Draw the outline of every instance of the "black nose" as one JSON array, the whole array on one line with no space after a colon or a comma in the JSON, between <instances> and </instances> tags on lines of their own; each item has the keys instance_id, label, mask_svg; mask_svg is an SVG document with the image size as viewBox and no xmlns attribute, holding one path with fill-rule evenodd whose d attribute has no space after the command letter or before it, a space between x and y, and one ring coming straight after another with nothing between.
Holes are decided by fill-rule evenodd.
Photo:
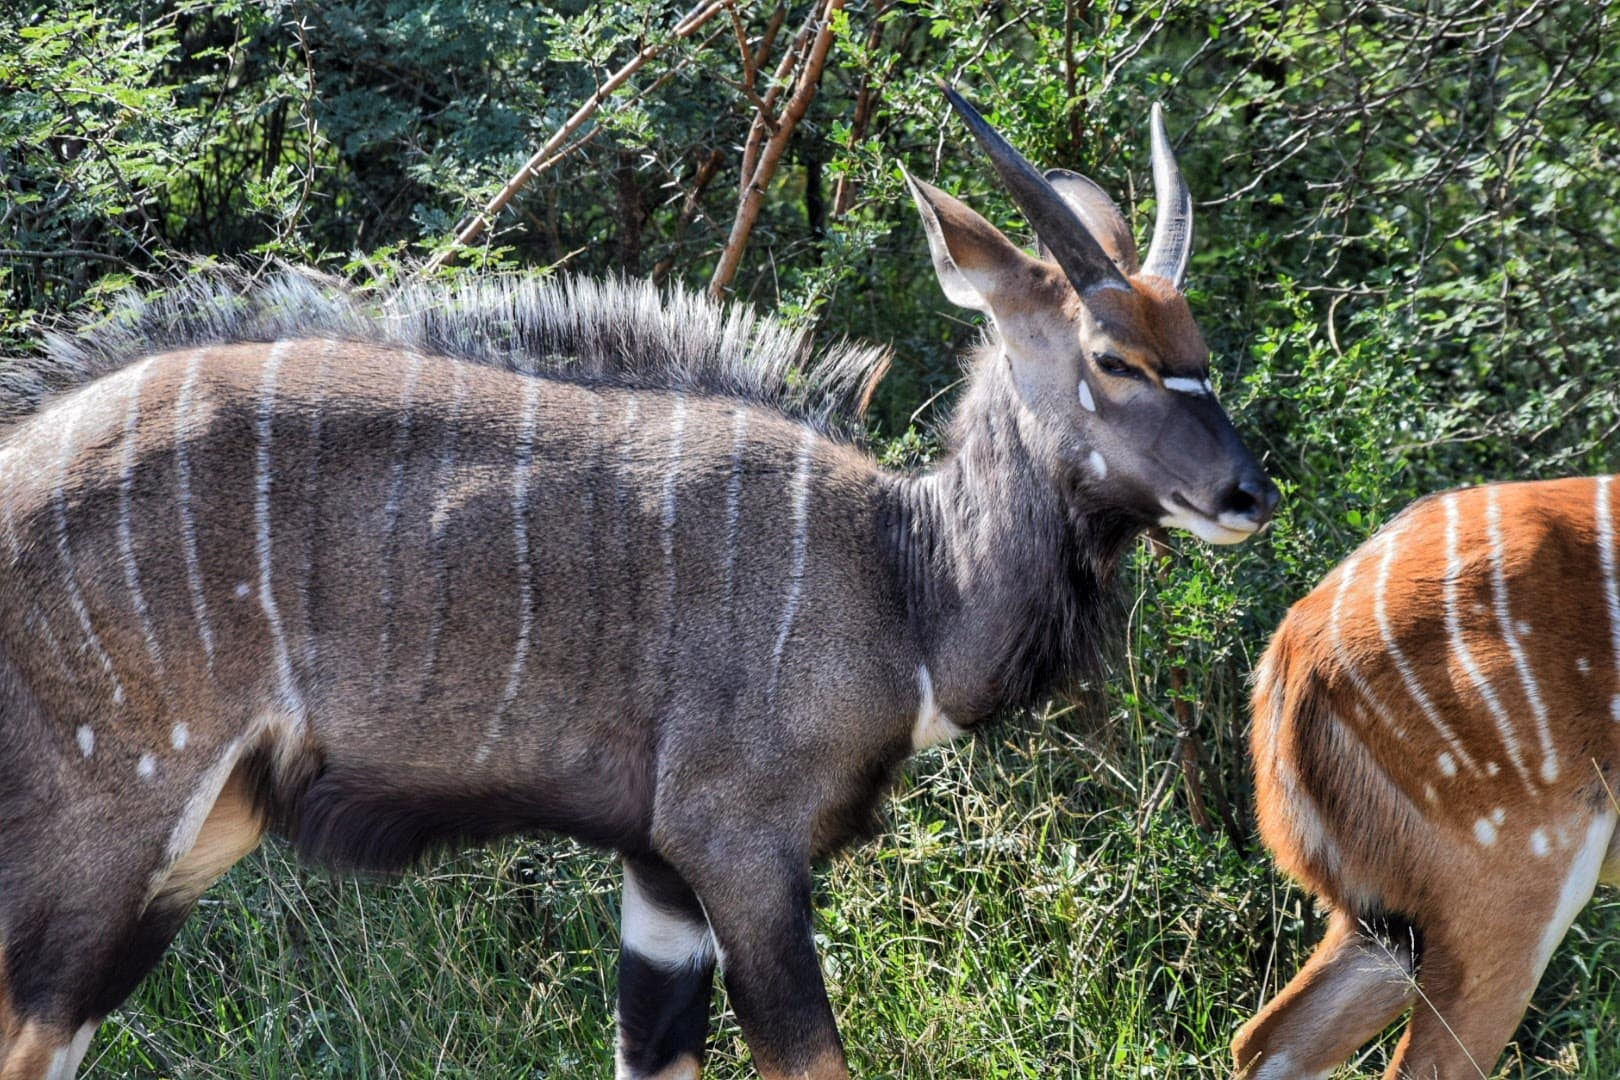
<instances>
[{"instance_id":1,"label":"black nose","mask_svg":"<svg viewBox=\"0 0 1620 1080\"><path fill-rule=\"evenodd\" d=\"M1216 506L1216 513L1222 516L1230 514L1249 520L1258 525L1270 520L1280 499L1280 492L1273 482L1263 473L1256 471L1246 475L1225 493Z\"/></svg>"}]
</instances>

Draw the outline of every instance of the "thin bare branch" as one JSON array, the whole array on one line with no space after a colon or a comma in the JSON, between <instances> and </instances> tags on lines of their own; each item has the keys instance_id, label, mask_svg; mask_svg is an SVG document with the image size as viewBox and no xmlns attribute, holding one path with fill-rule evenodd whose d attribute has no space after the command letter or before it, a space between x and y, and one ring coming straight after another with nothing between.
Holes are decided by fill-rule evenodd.
<instances>
[{"instance_id":1,"label":"thin bare branch","mask_svg":"<svg viewBox=\"0 0 1620 1080\"><path fill-rule=\"evenodd\" d=\"M675 26L666 40L646 46L599 87L591 96L518 171L474 218L459 232L450 245L440 251L422 267L420 276L429 276L447 263L461 250L477 239L512 198L537 175L563 156L556 151L638 70L649 60L660 54L668 45L691 36L727 6L727 0L716 0L693 9Z\"/></svg>"},{"instance_id":2,"label":"thin bare branch","mask_svg":"<svg viewBox=\"0 0 1620 1080\"><path fill-rule=\"evenodd\" d=\"M710 294L718 298L726 293L740 265L744 250L763 203L765 190L773 177L795 129L806 113L819 85L834 36L834 15L844 7L844 0L826 0L814 25L815 32L804 54L792 95L780 116L778 129L765 143L751 172L744 172L742 193L733 226L710 283ZM779 69L779 86L785 83L791 69ZM791 49L783 62L787 63L795 51Z\"/></svg>"}]
</instances>

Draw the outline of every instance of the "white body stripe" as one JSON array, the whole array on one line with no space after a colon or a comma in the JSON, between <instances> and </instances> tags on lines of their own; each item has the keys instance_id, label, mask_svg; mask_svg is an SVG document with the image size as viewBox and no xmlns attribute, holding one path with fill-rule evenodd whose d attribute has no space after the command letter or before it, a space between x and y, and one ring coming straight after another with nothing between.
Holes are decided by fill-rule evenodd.
<instances>
[{"instance_id":1,"label":"white body stripe","mask_svg":"<svg viewBox=\"0 0 1620 1080\"><path fill-rule=\"evenodd\" d=\"M1528 785L1531 781L1517 734L1511 719L1489 680L1479 666L1462 632L1458 606L1458 583L1464 572L1458 544L1458 493L1453 493L1444 497L1443 504L1446 518L1445 537L1447 572L1444 582L1444 611L1450 648L1480 695L1495 721L1505 749L1514 769Z\"/></svg>"},{"instance_id":2,"label":"white body stripe","mask_svg":"<svg viewBox=\"0 0 1620 1080\"><path fill-rule=\"evenodd\" d=\"M61 418L60 453L57 478L52 493L56 548L64 573L63 579L70 607L79 624L87 646L113 685L113 702L122 705L125 695L123 686L94 627L79 583L69 540L65 487L71 462L73 444L71 438L79 410L75 410Z\"/></svg>"},{"instance_id":3,"label":"white body stripe","mask_svg":"<svg viewBox=\"0 0 1620 1080\"><path fill-rule=\"evenodd\" d=\"M1331 609L1329 623L1331 640L1336 658L1353 686L1374 714L1391 734L1403 741L1408 738L1407 732L1399 725L1360 671L1342 638L1341 615L1344 598L1355 577L1355 568L1359 565L1360 557L1355 555L1338 569L1339 583Z\"/></svg>"},{"instance_id":4,"label":"white body stripe","mask_svg":"<svg viewBox=\"0 0 1620 1080\"><path fill-rule=\"evenodd\" d=\"M175 447L181 541L192 608L209 671L213 671L215 650L207 603L201 578L195 520L192 508L192 493L189 445L191 416L196 384L202 361L208 350L200 349L191 353L184 378L177 394L175 412Z\"/></svg>"},{"instance_id":5,"label":"white body stripe","mask_svg":"<svg viewBox=\"0 0 1620 1080\"><path fill-rule=\"evenodd\" d=\"M740 542L740 515L745 463L746 434L750 417L746 408L737 407L734 412L730 468L726 492L726 544L723 594L729 606L733 594L736 565Z\"/></svg>"},{"instance_id":6,"label":"white body stripe","mask_svg":"<svg viewBox=\"0 0 1620 1080\"><path fill-rule=\"evenodd\" d=\"M624 870L624 883L621 919L621 946L657 967L672 970L687 966L705 966L716 958L713 937L707 922L697 922L665 909L654 903L639 882L633 869L627 864Z\"/></svg>"},{"instance_id":7,"label":"white body stripe","mask_svg":"<svg viewBox=\"0 0 1620 1080\"><path fill-rule=\"evenodd\" d=\"M420 353L410 350L400 397L400 410L390 450L390 472L388 492L384 505L384 543L391 557L382 569L379 591L379 601L383 616L379 645L378 678L384 677L392 647L393 613L395 598L395 577L398 571L394 545L401 510L406 464L412 420L412 403L423 360Z\"/></svg>"},{"instance_id":8,"label":"white body stripe","mask_svg":"<svg viewBox=\"0 0 1620 1080\"><path fill-rule=\"evenodd\" d=\"M305 548L303 554L303 573L298 588L303 614L304 632L302 658L306 685L316 677L319 659L319 648L310 598L313 581L322 463L320 454L325 405L322 399L311 412L306 466L303 481L303 500L306 512ZM327 340L322 351L316 384L323 394L330 367L332 356L339 346L335 340Z\"/></svg>"},{"instance_id":9,"label":"white body stripe","mask_svg":"<svg viewBox=\"0 0 1620 1080\"><path fill-rule=\"evenodd\" d=\"M1615 665L1616 677L1620 679L1620 579L1617 580L1615 531L1611 508L1610 489L1612 476L1596 477L1597 491L1595 505L1597 540L1610 633L1612 657ZM1611 696L1610 711L1613 720L1620 723L1620 691Z\"/></svg>"},{"instance_id":10,"label":"white body stripe","mask_svg":"<svg viewBox=\"0 0 1620 1080\"><path fill-rule=\"evenodd\" d=\"M1375 582L1374 599L1375 617L1387 652L1395 664L1405 687L1426 717L1464 767L1477 774L1478 767L1441 716L1418 681L1409 661L1394 635L1389 622L1386 601L1387 582L1393 559L1397 529L1391 528L1385 533L1384 552Z\"/></svg>"},{"instance_id":11,"label":"white body stripe","mask_svg":"<svg viewBox=\"0 0 1620 1080\"><path fill-rule=\"evenodd\" d=\"M437 592L430 616L425 638L423 684L425 690L436 666L447 601L444 591L445 587L442 544L450 509L450 493L458 462L460 420L467 393L464 372L466 364L453 364L452 369L452 405L444 444L440 449L435 486L435 499L430 519L431 561L435 569L435 588Z\"/></svg>"},{"instance_id":12,"label":"white body stripe","mask_svg":"<svg viewBox=\"0 0 1620 1080\"><path fill-rule=\"evenodd\" d=\"M517 458L512 475L512 509L518 590L519 620L515 647L500 699L487 727L485 737L475 753L475 761L480 763L487 759L504 724L505 716L516 697L527 665L533 628L533 569L529 549L528 508L534 449L536 416L541 380L533 378L524 380L524 398Z\"/></svg>"},{"instance_id":13,"label":"white body stripe","mask_svg":"<svg viewBox=\"0 0 1620 1080\"><path fill-rule=\"evenodd\" d=\"M166 681L163 655L140 579L132 528L132 500L140 406L141 387L152 366L152 360L137 363L131 386L123 440L117 529L119 552L127 587L159 685L166 691Z\"/></svg>"},{"instance_id":14,"label":"white body stripe","mask_svg":"<svg viewBox=\"0 0 1620 1080\"><path fill-rule=\"evenodd\" d=\"M1559 774L1559 764L1550 729L1549 716L1527 654L1520 641L1523 624L1515 621L1511 613L1505 569L1505 550L1496 487L1486 487L1487 529L1490 543L1494 607L1502 638L1507 646L1525 694L1531 706L1542 756L1540 775L1548 784L1556 780Z\"/></svg>"},{"instance_id":15,"label":"white body stripe","mask_svg":"<svg viewBox=\"0 0 1620 1080\"><path fill-rule=\"evenodd\" d=\"M790 494L794 535L787 593L771 658L771 671L767 691L767 700L773 700L782 657L802 599L803 579L807 557L809 485L816 435L812 429L806 429L801 439Z\"/></svg>"},{"instance_id":16,"label":"white body stripe","mask_svg":"<svg viewBox=\"0 0 1620 1080\"><path fill-rule=\"evenodd\" d=\"M670 438L661 503L661 540L669 602L669 614L672 619L675 594L675 562L674 555L678 486L683 450L683 441L687 410L687 402L684 395L676 394L673 400Z\"/></svg>"},{"instance_id":17,"label":"white body stripe","mask_svg":"<svg viewBox=\"0 0 1620 1080\"><path fill-rule=\"evenodd\" d=\"M257 436L255 494L255 551L259 573L259 600L270 632L274 666L281 703L290 715L296 732L302 730L305 718L302 699L294 679L283 624L273 589L272 537L270 503L272 487L271 464L271 445L276 382L280 367L290 343L277 341L268 351L264 364L256 431Z\"/></svg>"}]
</instances>

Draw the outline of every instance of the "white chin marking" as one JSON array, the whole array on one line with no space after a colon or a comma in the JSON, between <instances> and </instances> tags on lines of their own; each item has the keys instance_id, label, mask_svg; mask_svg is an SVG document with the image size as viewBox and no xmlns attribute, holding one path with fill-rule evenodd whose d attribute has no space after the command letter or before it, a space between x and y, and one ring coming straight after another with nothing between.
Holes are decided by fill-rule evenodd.
<instances>
[{"instance_id":1,"label":"white chin marking","mask_svg":"<svg viewBox=\"0 0 1620 1080\"><path fill-rule=\"evenodd\" d=\"M1219 545L1231 545L1243 542L1258 530L1258 526L1245 522L1243 527L1226 524L1182 508L1170 506L1161 502L1167 512L1159 521L1160 526L1186 531L1209 543Z\"/></svg>"},{"instance_id":2,"label":"white chin marking","mask_svg":"<svg viewBox=\"0 0 1620 1080\"><path fill-rule=\"evenodd\" d=\"M1096 412L1096 404L1093 396L1088 384L1083 380L1079 383L1078 392L1080 404L1089 412Z\"/></svg>"},{"instance_id":3,"label":"white chin marking","mask_svg":"<svg viewBox=\"0 0 1620 1080\"><path fill-rule=\"evenodd\" d=\"M1099 451L1092 451L1089 456L1089 463L1099 479L1105 479L1107 475L1107 463Z\"/></svg>"}]
</instances>

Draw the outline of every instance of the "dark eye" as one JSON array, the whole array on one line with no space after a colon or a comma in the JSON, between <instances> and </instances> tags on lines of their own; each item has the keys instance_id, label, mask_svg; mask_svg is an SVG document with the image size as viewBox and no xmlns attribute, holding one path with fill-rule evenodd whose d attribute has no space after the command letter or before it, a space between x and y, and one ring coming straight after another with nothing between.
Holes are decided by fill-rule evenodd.
<instances>
[{"instance_id":1,"label":"dark eye","mask_svg":"<svg viewBox=\"0 0 1620 1080\"><path fill-rule=\"evenodd\" d=\"M1113 376L1134 378L1140 376L1139 372L1120 357L1114 354L1104 354L1095 358L1096 365L1103 372Z\"/></svg>"}]
</instances>

